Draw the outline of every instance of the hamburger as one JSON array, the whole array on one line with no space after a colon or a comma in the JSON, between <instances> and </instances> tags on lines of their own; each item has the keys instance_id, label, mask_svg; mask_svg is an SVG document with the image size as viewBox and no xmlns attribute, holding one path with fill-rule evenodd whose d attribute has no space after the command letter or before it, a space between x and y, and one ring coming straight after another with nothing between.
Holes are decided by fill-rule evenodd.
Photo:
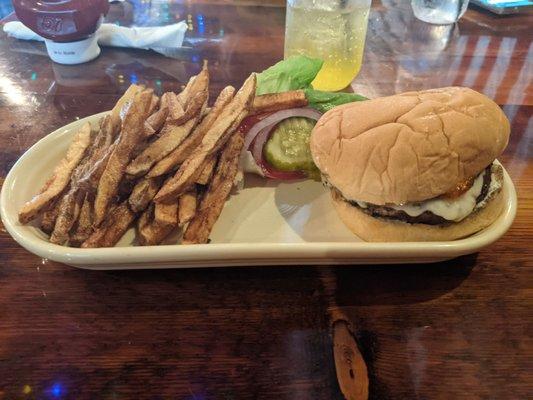
<instances>
[{"instance_id":1,"label":"hamburger","mask_svg":"<svg viewBox=\"0 0 533 400\"><path fill-rule=\"evenodd\" d=\"M508 142L510 130L509 122L499 106L487 97L469 88L449 87L437 89L406 93L338 106L324 114L311 132L310 147L313 160L320 171L325 185L330 189L333 203L340 218L353 233L367 241L445 241L466 237L488 226L496 219L503 209L503 169L495 159L502 153Z\"/></svg>"}]
</instances>

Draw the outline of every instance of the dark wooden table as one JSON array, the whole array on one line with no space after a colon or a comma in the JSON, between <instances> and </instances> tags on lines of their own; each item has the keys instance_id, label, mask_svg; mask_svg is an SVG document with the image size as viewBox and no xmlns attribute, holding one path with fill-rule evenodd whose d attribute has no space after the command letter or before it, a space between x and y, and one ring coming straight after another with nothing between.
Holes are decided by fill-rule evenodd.
<instances>
[{"instance_id":1,"label":"dark wooden table","mask_svg":"<svg viewBox=\"0 0 533 400\"><path fill-rule=\"evenodd\" d=\"M334 354L358 359L346 328L352 329L368 369L370 399L524 399L533 397L531 268L533 264L533 117L531 16L497 17L478 9L470 9L456 27L435 27L416 21L406 1L381 0L372 10L362 71L353 84L354 91L373 97L409 90L449 85L467 85L496 99L512 122L511 142L501 160L514 180L519 195L519 210L513 227L503 238L480 253L437 264L385 266L238 268L104 272L79 270L38 258L19 247L2 228L0 237L0 399L342 399L350 380L365 380L358 368L336 371ZM72 120L109 109L131 82L142 82L159 92L179 89L207 58L211 65L213 94L226 84L239 85L250 72L259 71L282 58L285 10L280 3L212 1L154 4L139 2L113 4L108 19L122 24L153 25L185 19L190 23L187 47L168 59L153 52L105 48L98 59L82 66L68 67L53 64L45 55L43 44L13 40L0 33L0 177L4 177L18 157L41 137ZM332 321L345 318L349 324L336 325L338 336L332 337Z\"/></svg>"}]
</instances>

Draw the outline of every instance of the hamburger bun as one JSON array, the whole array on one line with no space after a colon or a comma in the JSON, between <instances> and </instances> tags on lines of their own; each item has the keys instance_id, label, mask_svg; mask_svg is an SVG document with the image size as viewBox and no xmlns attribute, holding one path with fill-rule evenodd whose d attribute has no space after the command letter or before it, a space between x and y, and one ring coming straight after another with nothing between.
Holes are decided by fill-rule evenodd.
<instances>
[{"instance_id":1,"label":"hamburger bun","mask_svg":"<svg viewBox=\"0 0 533 400\"><path fill-rule=\"evenodd\" d=\"M488 200L485 206L474 212L460 222L442 225L413 224L394 220L374 217L344 201L337 191L332 189L331 193L334 205L338 215L347 227L357 236L365 241L380 242L436 241L448 241L463 238L473 234L492 224L502 212L504 204L504 198L501 190Z\"/></svg>"},{"instance_id":2,"label":"hamburger bun","mask_svg":"<svg viewBox=\"0 0 533 400\"><path fill-rule=\"evenodd\" d=\"M402 94L342 105L327 112L318 122L312 132L310 143L312 155L315 163L330 184L339 190L345 198L379 205L418 202L433 198L452 190L457 184L477 175L501 154L508 142L510 130L509 122L499 106L487 97L469 88L457 87L442 88ZM454 230L453 237L459 237L472 229ZM442 237L442 233L435 233L436 237ZM353 214L342 210L343 214ZM354 211L354 216L362 213ZM375 222L376 228L381 224ZM413 233L417 238L421 235Z\"/></svg>"}]
</instances>

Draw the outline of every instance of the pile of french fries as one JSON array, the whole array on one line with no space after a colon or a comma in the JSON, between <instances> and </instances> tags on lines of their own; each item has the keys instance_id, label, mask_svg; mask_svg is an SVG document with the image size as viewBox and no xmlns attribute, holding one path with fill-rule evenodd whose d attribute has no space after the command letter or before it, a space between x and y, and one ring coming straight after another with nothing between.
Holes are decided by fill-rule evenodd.
<instances>
[{"instance_id":1,"label":"pile of french fries","mask_svg":"<svg viewBox=\"0 0 533 400\"><path fill-rule=\"evenodd\" d=\"M238 163L244 140L237 128L251 111L256 89L256 76L252 74L237 93L231 85L223 89L212 107L208 109L209 71L205 66L202 72L191 78L180 94L166 92L159 98L151 90L139 85L132 85L109 113L100 122L99 130L93 132L89 123L84 124L74 137L65 156L55 168L53 174L35 197L22 206L18 219L23 225L35 220L42 230L50 235L50 242L60 245L86 248L113 247L132 225L136 224L136 243L140 245L158 245L175 232L181 233L181 242L189 244L207 243L211 232L233 187L238 171Z\"/></svg>"}]
</instances>

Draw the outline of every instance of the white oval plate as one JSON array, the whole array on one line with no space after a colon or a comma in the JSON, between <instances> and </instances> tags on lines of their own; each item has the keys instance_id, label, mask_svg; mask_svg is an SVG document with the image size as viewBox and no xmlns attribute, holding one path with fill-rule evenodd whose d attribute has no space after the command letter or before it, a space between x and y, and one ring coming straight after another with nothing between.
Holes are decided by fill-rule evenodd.
<instances>
[{"instance_id":1,"label":"white oval plate","mask_svg":"<svg viewBox=\"0 0 533 400\"><path fill-rule=\"evenodd\" d=\"M329 195L319 182L303 181L289 183L276 183L253 176L247 176L245 188L231 197L213 231L210 245L184 245L174 244L145 247L128 247L127 252L123 247L130 246L134 236L132 228L114 248L84 249L64 247L48 243L46 235L35 226L19 224L17 214L22 204L31 198L48 177L56 164L63 156L74 133L87 120L96 127L104 112L74 122L49 134L34 145L16 162L4 182L0 198L0 212L4 225L15 240L29 251L41 257L77 267L92 269L120 269L263 265L420 263L440 261L475 252L497 240L510 228L516 213L516 191L506 171L504 190L506 201L505 209L495 223L481 232L468 238L447 242L371 243L364 242L351 234L338 218L330 202Z\"/></svg>"}]
</instances>

